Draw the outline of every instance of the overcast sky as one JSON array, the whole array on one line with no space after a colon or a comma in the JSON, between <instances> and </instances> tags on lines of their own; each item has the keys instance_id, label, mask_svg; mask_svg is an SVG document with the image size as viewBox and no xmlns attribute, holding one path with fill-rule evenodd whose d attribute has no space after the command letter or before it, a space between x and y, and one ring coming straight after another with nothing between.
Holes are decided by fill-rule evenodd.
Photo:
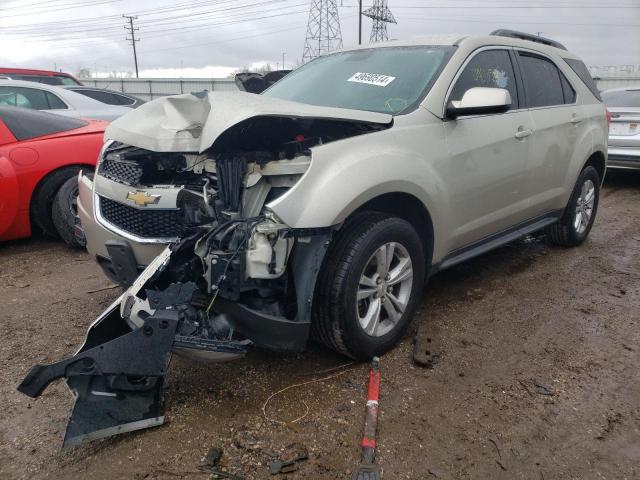
<instances>
[{"instance_id":1,"label":"overcast sky","mask_svg":"<svg viewBox=\"0 0 640 480\"><path fill-rule=\"evenodd\" d=\"M281 63L283 51L287 68L302 57L310 0L0 0L0 66L51 69L55 67L74 74L83 67L99 73L134 71L131 46L125 39L123 14L137 15L138 56L141 76L217 77L226 75L239 67ZM635 65L640 70L640 0L389 0L389 6L398 23L389 25L389 38L407 38L422 34L485 34L497 28L507 28L542 34L559 41L581 56L589 66ZM338 0L344 46L357 44L357 0ZM368 42L372 20L363 18L363 41ZM366 9L374 0L363 0Z\"/></svg>"}]
</instances>

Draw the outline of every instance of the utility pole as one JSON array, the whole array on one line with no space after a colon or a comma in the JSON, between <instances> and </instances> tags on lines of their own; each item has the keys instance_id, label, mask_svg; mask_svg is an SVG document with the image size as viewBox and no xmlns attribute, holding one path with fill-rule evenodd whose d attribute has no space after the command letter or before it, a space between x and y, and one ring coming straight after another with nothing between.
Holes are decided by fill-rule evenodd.
<instances>
[{"instance_id":1,"label":"utility pole","mask_svg":"<svg viewBox=\"0 0 640 480\"><path fill-rule=\"evenodd\" d=\"M128 20L129 26L125 25L124 27L131 36L130 38L126 36L126 40L131 42L133 49L135 68L136 74L136 78L139 78L138 65L136 47L136 43L140 40L135 38L135 32L139 30L139 28L134 28L133 23L138 17L136 16L131 16L123 15L123 19L124 18Z\"/></svg>"},{"instance_id":2,"label":"utility pole","mask_svg":"<svg viewBox=\"0 0 640 480\"><path fill-rule=\"evenodd\" d=\"M285 70L285 53L287 52L282 52L282 70Z\"/></svg>"},{"instance_id":3,"label":"utility pole","mask_svg":"<svg viewBox=\"0 0 640 480\"><path fill-rule=\"evenodd\" d=\"M358 23L358 44L361 45L362 41L362 0L359 0L359 4Z\"/></svg>"}]
</instances>

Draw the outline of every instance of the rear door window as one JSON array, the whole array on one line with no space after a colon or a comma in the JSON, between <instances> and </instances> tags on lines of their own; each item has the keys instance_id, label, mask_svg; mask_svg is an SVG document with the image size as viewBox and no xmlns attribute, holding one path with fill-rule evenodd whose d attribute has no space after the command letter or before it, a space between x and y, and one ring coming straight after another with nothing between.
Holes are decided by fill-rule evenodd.
<instances>
[{"instance_id":1,"label":"rear door window","mask_svg":"<svg viewBox=\"0 0 640 480\"><path fill-rule=\"evenodd\" d=\"M564 105L565 99L562 83L561 74L555 64L548 59L532 54L525 52L519 52L519 59L528 106L532 108Z\"/></svg>"},{"instance_id":2,"label":"rear door window","mask_svg":"<svg viewBox=\"0 0 640 480\"><path fill-rule=\"evenodd\" d=\"M470 89L476 87L500 88L508 90L511 96L512 104L512 108L517 108L518 104L518 97L514 71L508 51L499 49L478 52L468 63L456 81L448 100L453 101L461 100L465 92Z\"/></svg>"},{"instance_id":3,"label":"rear door window","mask_svg":"<svg viewBox=\"0 0 640 480\"><path fill-rule=\"evenodd\" d=\"M0 86L0 100L3 104L39 110L45 110L49 109L49 103L48 103L45 91L31 88L8 86ZM8 98L8 102L2 101Z\"/></svg>"}]
</instances>

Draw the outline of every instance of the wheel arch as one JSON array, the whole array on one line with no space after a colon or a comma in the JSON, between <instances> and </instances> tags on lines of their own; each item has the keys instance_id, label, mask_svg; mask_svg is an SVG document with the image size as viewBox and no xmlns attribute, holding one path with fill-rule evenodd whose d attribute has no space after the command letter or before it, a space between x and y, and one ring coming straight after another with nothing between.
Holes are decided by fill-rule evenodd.
<instances>
[{"instance_id":1,"label":"wheel arch","mask_svg":"<svg viewBox=\"0 0 640 480\"><path fill-rule=\"evenodd\" d=\"M604 178L606 171L606 158L604 152L598 150L594 152L588 157L583 166L581 170L582 170L588 166L593 166L597 171L599 175L601 184L604 180Z\"/></svg>"},{"instance_id":2,"label":"wheel arch","mask_svg":"<svg viewBox=\"0 0 640 480\"><path fill-rule=\"evenodd\" d=\"M56 173L67 169L78 168L82 170L89 169L92 171L95 170L95 165L79 163L72 163L63 165L48 171L40 178L38 180L29 195L28 203L30 212L33 211L34 206L34 202L43 187L50 178ZM33 221L32 214L30 213L30 220L31 228L33 228Z\"/></svg>"},{"instance_id":3,"label":"wheel arch","mask_svg":"<svg viewBox=\"0 0 640 480\"><path fill-rule=\"evenodd\" d=\"M434 239L434 230L432 216L422 201L415 196L409 193L396 191L382 194L368 200L347 217L347 220L354 215L367 211L373 211L388 214L405 220L415 228L421 240L427 262L427 271L430 269L433 257Z\"/></svg>"}]
</instances>

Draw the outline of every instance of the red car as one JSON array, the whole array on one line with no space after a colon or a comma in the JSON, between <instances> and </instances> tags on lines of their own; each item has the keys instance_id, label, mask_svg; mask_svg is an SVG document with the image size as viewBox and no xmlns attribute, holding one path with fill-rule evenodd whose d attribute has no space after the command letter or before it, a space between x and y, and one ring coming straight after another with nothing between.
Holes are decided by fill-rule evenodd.
<instances>
[{"instance_id":1,"label":"red car","mask_svg":"<svg viewBox=\"0 0 640 480\"><path fill-rule=\"evenodd\" d=\"M8 68L0 67L0 78L4 77L9 79L30 81L48 84L51 85L83 85L76 78L71 75L66 73L53 71L15 68Z\"/></svg>"},{"instance_id":2,"label":"red car","mask_svg":"<svg viewBox=\"0 0 640 480\"><path fill-rule=\"evenodd\" d=\"M74 246L82 246L82 241L74 233L76 221L75 205L77 194L77 176L80 171L94 170L103 142L103 134L108 122L71 118L39 111L5 106L0 106L0 241L28 237L35 228L49 235L60 236L68 243Z\"/></svg>"}]
</instances>

